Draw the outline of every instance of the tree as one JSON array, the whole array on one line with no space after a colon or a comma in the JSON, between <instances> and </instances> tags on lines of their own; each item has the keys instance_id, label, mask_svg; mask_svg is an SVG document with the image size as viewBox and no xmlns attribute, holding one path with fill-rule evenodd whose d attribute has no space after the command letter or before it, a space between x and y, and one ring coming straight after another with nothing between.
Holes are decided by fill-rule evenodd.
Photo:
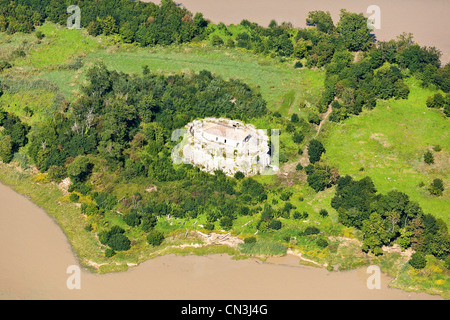
<instances>
[{"instance_id":1,"label":"tree","mask_svg":"<svg viewBox=\"0 0 450 320\"><path fill-rule=\"evenodd\" d=\"M302 132L300 131L295 131L293 137L293 141L298 144L299 144L304 140L304 136Z\"/></svg>"},{"instance_id":2,"label":"tree","mask_svg":"<svg viewBox=\"0 0 450 320\"><path fill-rule=\"evenodd\" d=\"M417 269L421 269L425 268L427 262L423 253L419 252L416 252L411 255L411 260L410 258L409 263L413 268Z\"/></svg>"},{"instance_id":3,"label":"tree","mask_svg":"<svg viewBox=\"0 0 450 320\"><path fill-rule=\"evenodd\" d=\"M156 230L151 230L147 236L147 241L150 245L155 246L159 246L164 240L164 235L160 232Z\"/></svg>"},{"instance_id":4,"label":"tree","mask_svg":"<svg viewBox=\"0 0 450 320\"><path fill-rule=\"evenodd\" d=\"M340 19L337 25L336 29L337 33L343 37L343 41L347 49L351 51L359 51L361 50L366 51L371 45L371 40L370 31L367 27L367 20L362 13L358 14L349 12L342 8L340 15Z\"/></svg>"},{"instance_id":5,"label":"tree","mask_svg":"<svg viewBox=\"0 0 450 320\"><path fill-rule=\"evenodd\" d=\"M234 175L234 178L240 180L244 178L245 176L241 171L237 171Z\"/></svg>"},{"instance_id":6,"label":"tree","mask_svg":"<svg viewBox=\"0 0 450 320\"><path fill-rule=\"evenodd\" d=\"M443 182L441 179L437 178L433 180L428 189L431 195L440 196L443 194L444 188Z\"/></svg>"},{"instance_id":7,"label":"tree","mask_svg":"<svg viewBox=\"0 0 450 320\"><path fill-rule=\"evenodd\" d=\"M220 46L224 44L224 42L221 37L215 34L214 34L211 39L211 44L214 46Z\"/></svg>"},{"instance_id":8,"label":"tree","mask_svg":"<svg viewBox=\"0 0 450 320\"><path fill-rule=\"evenodd\" d=\"M368 251L372 251L376 255L382 254L382 245L387 244L389 239L389 238L384 226L384 222L381 216L375 212L369 215L369 219L363 221L362 230L364 237L362 249L367 252Z\"/></svg>"},{"instance_id":9,"label":"tree","mask_svg":"<svg viewBox=\"0 0 450 320\"><path fill-rule=\"evenodd\" d=\"M230 230L232 228L233 222L232 218L228 216L223 216L220 220L220 226L225 230Z\"/></svg>"},{"instance_id":10,"label":"tree","mask_svg":"<svg viewBox=\"0 0 450 320\"><path fill-rule=\"evenodd\" d=\"M323 217L327 217L328 215L328 211L326 209L322 209L319 211L319 215L321 215Z\"/></svg>"},{"instance_id":11,"label":"tree","mask_svg":"<svg viewBox=\"0 0 450 320\"><path fill-rule=\"evenodd\" d=\"M427 164L433 164L434 162L434 157L431 151L429 150L427 150L424 155L424 162Z\"/></svg>"},{"instance_id":12,"label":"tree","mask_svg":"<svg viewBox=\"0 0 450 320\"><path fill-rule=\"evenodd\" d=\"M90 162L88 157L84 156L78 156L74 161L67 166L67 172L69 176L74 183L77 182L81 182L85 181L90 174L93 166Z\"/></svg>"},{"instance_id":13,"label":"tree","mask_svg":"<svg viewBox=\"0 0 450 320\"><path fill-rule=\"evenodd\" d=\"M334 25L331 16L330 12L318 11L312 11L308 13L308 17L306 20L307 25L316 26L319 31L326 33L332 33L334 29Z\"/></svg>"},{"instance_id":14,"label":"tree","mask_svg":"<svg viewBox=\"0 0 450 320\"><path fill-rule=\"evenodd\" d=\"M1 134L0 137L0 159L5 163L10 163L13 158L13 148L11 140L11 136L7 135L2 136Z\"/></svg>"},{"instance_id":15,"label":"tree","mask_svg":"<svg viewBox=\"0 0 450 320\"><path fill-rule=\"evenodd\" d=\"M326 152L325 151L325 149L321 142L315 139L313 139L309 142L308 147L308 153L309 159L311 163L314 163L320 160L322 153Z\"/></svg>"},{"instance_id":16,"label":"tree","mask_svg":"<svg viewBox=\"0 0 450 320\"><path fill-rule=\"evenodd\" d=\"M131 243L129 239L124 234L120 233L116 233L111 235L108 239L108 245L115 251L126 251L130 249L131 245Z\"/></svg>"},{"instance_id":17,"label":"tree","mask_svg":"<svg viewBox=\"0 0 450 320\"><path fill-rule=\"evenodd\" d=\"M135 37L135 33L132 28L130 23L129 22L125 22L120 28L119 32L122 39L125 43L131 43L134 41Z\"/></svg>"},{"instance_id":18,"label":"tree","mask_svg":"<svg viewBox=\"0 0 450 320\"><path fill-rule=\"evenodd\" d=\"M97 21L100 26L101 29L103 34L106 35L111 35L117 33L118 30L115 19L110 15L109 15L103 19L97 18Z\"/></svg>"}]
</instances>

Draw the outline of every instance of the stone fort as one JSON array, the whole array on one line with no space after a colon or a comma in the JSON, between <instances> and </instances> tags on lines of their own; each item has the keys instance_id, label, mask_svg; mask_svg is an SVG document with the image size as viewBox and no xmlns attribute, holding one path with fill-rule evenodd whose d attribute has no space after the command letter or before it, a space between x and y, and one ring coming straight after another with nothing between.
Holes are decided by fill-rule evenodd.
<instances>
[{"instance_id":1,"label":"stone fort","mask_svg":"<svg viewBox=\"0 0 450 320\"><path fill-rule=\"evenodd\" d=\"M269 145L269 139L265 130L259 129L250 124L245 124L240 121L221 118L205 118L207 119L196 120L187 124L182 143L176 148L172 154L173 161L178 163L182 162L189 163L198 167L202 170L212 173L217 170L222 170L227 176L232 176L239 171L243 173L247 176L263 173L271 166L271 161Z\"/></svg>"}]
</instances>

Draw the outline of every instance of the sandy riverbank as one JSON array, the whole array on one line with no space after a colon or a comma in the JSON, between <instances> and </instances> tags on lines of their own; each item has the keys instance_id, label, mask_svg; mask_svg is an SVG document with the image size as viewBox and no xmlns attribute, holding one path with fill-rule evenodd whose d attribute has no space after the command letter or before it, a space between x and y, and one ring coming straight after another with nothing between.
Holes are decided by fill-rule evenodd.
<instances>
[{"instance_id":1,"label":"sandy riverbank","mask_svg":"<svg viewBox=\"0 0 450 320\"><path fill-rule=\"evenodd\" d=\"M226 24L237 24L244 19L266 26L273 18L278 22L290 22L297 27L304 27L308 11L321 10L330 12L335 23L339 20L339 10L344 8L352 12L362 13L368 18L371 14L366 11L369 5L379 5L381 12L381 28L374 32L378 40L388 40L393 39L404 31L413 33L415 41L421 45L434 46L441 50L443 54L441 60L443 64L450 62L450 20L448 16L450 12L450 1L444 0L343 0L336 1L328 0L246 0L180 0L175 2L180 3L193 13L202 12L206 18L215 23L222 22ZM157 0L143 0L147 2L161 3Z\"/></svg>"},{"instance_id":2,"label":"sandy riverbank","mask_svg":"<svg viewBox=\"0 0 450 320\"><path fill-rule=\"evenodd\" d=\"M328 272L328 270L298 265L299 258L294 256L268 259L266 263L253 259L234 261L229 255L187 256L166 255L145 262L124 272L100 275L91 273L86 270L81 271L81 289L69 290L65 284L70 275L66 273L67 267L78 263L64 234L60 228L47 213L32 203L26 198L0 183L0 299L206 299L441 299L427 294L408 293L397 289L388 288L389 278L382 275L381 290L368 290L366 283L368 275L363 269L346 272Z\"/></svg>"}]
</instances>

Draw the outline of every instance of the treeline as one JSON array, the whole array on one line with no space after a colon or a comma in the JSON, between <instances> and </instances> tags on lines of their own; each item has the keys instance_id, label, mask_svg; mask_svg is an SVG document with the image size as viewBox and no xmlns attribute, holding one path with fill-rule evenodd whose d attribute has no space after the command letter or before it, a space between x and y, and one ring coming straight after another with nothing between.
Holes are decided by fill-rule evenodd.
<instances>
[{"instance_id":1,"label":"treeline","mask_svg":"<svg viewBox=\"0 0 450 320\"><path fill-rule=\"evenodd\" d=\"M67 8L72 5L77 5L81 12L81 27L86 28L89 34L96 36L100 34L111 35L119 35L123 42L137 42L144 46L158 44L167 45L173 43L180 43L189 42L195 39L202 40L206 35L205 31L208 23L200 12L194 15L184 8L176 5L172 0L162 0L160 5L148 2L125 0L93 0L89 1L55 0L45 0L41 1L25 0L12 1L8 0L0 0L0 30L11 34L17 32L30 32L46 20L65 25L70 15L67 12Z\"/></svg>"},{"instance_id":2,"label":"treeline","mask_svg":"<svg viewBox=\"0 0 450 320\"><path fill-rule=\"evenodd\" d=\"M278 24L273 19L267 28L244 19L238 26L227 26L223 23L215 24L208 23L200 12L194 15L171 0L163 0L160 5L127 0L107 0L77 1L73 3L67 0L46 0L38 2L27 0L14 1L0 0L0 30L12 33L19 31L30 32L36 26L47 20L65 25L68 17L66 10L69 5L78 5L81 10L81 25L92 35L117 35L124 43L138 42L141 46L177 44L206 39L213 33L210 40L213 45L244 48L256 53L295 59L295 67L322 68L326 70L325 90L317 104L318 112L325 112L332 102L333 111L330 117L331 121L340 121L353 114L358 115L364 107L371 109L376 105L376 99L407 98L410 91L404 82L404 78L410 75L414 75L421 80L423 86L434 86L447 94L450 90L450 66L441 67L440 62L441 53L435 47L423 47L413 42L411 34L402 34L395 40L375 42L364 15L341 10L339 21L335 25L329 12L319 11L311 11L306 20L307 24L315 28L295 28L289 23Z\"/></svg>"},{"instance_id":3,"label":"treeline","mask_svg":"<svg viewBox=\"0 0 450 320\"><path fill-rule=\"evenodd\" d=\"M370 177L366 177L360 180L353 180L351 176L340 177L337 183L336 193L331 202L332 207L337 210L340 223L350 227L355 227L363 232L363 244L362 249L367 252L372 252L376 255L382 254L382 246L396 243L403 249L410 247L422 255L430 254L442 259L446 259L450 252L450 238L446 223L441 219L437 219L429 214L425 214L418 203L409 199L408 195L395 190L391 191L386 194L378 194Z\"/></svg>"},{"instance_id":4,"label":"treeline","mask_svg":"<svg viewBox=\"0 0 450 320\"><path fill-rule=\"evenodd\" d=\"M318 111L323 113L332 102L333 111L330 117L331 121L340 121L352 114L359 114L363 107L371 109L376 106L376 100L393 98L400 99L408 97L409 89L403 80L413 74L421 80L423 86L433 85L447 93L450 89L450 77L449 66L440 67L440 51L433 47L422 47L414 43L411 34L404 33L394 40L375 42L373 36L367 26L367 20L363 15L342 10L339 20L335 26L329 12L313 11L308 14L307 23L316 28L294 28L288 23L278 24L273 20L267 29L244 19L237 28L220 24L216 26L217 30L210 40L213 45L235 46L263 54L296 59L295 67L322 68L326 70L325 90L317 104ZM225 34L221 38L218 34Z\"/></svg>"}]
</instances>

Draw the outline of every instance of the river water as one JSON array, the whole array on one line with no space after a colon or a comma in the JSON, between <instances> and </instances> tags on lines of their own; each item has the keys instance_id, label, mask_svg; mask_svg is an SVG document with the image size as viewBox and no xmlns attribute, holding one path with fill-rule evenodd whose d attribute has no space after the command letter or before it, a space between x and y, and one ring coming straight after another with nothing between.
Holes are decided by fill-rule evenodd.
<instances>
[{"instance_id":1,"label":"river water","mask_svg":"<svg viewBox=\"0 0 450 320\"><path fill-rule=\"evenodd\" d=\"M379 40L390 40L404 32L414 33L414 41L423 46L436 46L443 54L440 61L444 64L450 62L450 21L449 17L450 11L450 0L444 0L275 0L180 0L175 2L180 3L193 13L202 12L205 18L215 23L223 22L227 24L239 24L243 18L266 27L273 18L279 23L284 22L290 22L296 27L305 27L306 18L309 12L316 10L329 11L335 24L339 21L339 14L341 9L346 9L351 12L362 13L368 18L375 12L371 11L367 12L368 7L372 5L378 6L380 10L379 22L381 27L373 32ZM159 3L157 0L143 0Z\"/></svg>"},{"instance_id":2,"label":"river water","mask_svg":"<svg viewBox=\"0 0 450 320\"><path fill-rule=\"evenodd\" d=\"M202 299L281 299L285 300L296 299L438 299L441 298L422 293L409 293L396 289L388 288L389 278L381 274L381 289L368 289L367 280L370 275L363 269L341 272L329 272L323 269L299 265L298 257L290 256L269 259L267 263L251 259L234 261L229 255L187 256L168 255L149 260L124 272L105 274L95 274L81 268L78 282L71 281L74 273L66 273L70 266L80 267L62 230L48 214L25 197L0 183L0 299L183 299L193 300ZM81 288L70 289L70 284L79 283Z\"/></svg>"}]
</instances>

